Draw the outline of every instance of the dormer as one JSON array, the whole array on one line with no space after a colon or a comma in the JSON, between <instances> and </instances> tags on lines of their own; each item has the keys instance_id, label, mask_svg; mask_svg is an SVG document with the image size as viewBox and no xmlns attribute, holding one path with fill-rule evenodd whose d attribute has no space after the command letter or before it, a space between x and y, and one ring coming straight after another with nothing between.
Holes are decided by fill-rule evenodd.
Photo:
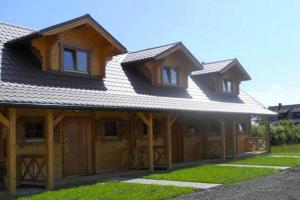
<instances>
[{"instance_id":1,"label":"dormer","mask_svg":"<svg viewBox=\"0 0 300 200\"><path fill-rule=\"evenodd\" d=\"M105 70L106 62L110 60L115 55L121 54L126 52L125 47L121 44L100 25L89 15L84 15L84 16L43 29L32 33L21 38L18 38L8 42L9 45L13 45L26 44L40 61L43 71L48 72L53 72L62 73L68 75L78 75L91 76L101 78L105 77Z\"/></svg>"},{"instance_id":2,"label":"dormer","mask_svg":"<svg viewBox=\"0 0 300 200\"><path fill-rule=\"evenodd\" d=\"M188 88L188 77L192 71L203 69L203 67L193 55L188 50L181 42L177 42L179 43L175 43L153 48L143 50L134 52L129 52L121 64L125 67L132 67L136 68L139 72L147 78L152 85L159 87L169 87Z\"/></svg>"},{"instance_id":3,"label":"dormer","mask_svg":"<svg viewBox=\"0 0 300 200\"><path fill-rule=\"evenodd\" d=\"M203 63L203 69L193 72L192 76L212 90L215 93L219 95L238 95L240 90L240 82L245 81L252 79L249 75L239 62L237 59L230 59L226 60L208 63Z\"/></svg>"}]
</instances>

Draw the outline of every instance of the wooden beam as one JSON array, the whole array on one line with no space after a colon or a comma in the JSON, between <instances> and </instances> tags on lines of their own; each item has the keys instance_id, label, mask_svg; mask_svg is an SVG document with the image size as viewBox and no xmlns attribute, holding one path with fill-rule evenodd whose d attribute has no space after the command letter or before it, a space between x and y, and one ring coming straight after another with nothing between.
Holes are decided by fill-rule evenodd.
<instances>
[{"instance_id":1,"label":"wooden beam","mask_svg":"<svg viewBox=\"0 0 300 200\"><path fill-rule=\"evenodd\" d=\"M154 160L153 143L153 122L152 113L149 114L148 129L147 139L148 147L148 168L151 172L154 171Z\"/></svg>"},{"instance_id":2,"label":"wooden beam","mask_svg":"<svg viewBox=\"0 0 300 200\"><path fill-rule=\"evenodd\" d=\"M0 114L0 123L6 127L7 129L9 127L9 123L10 123L8 119L1 113Z\"/></svg>"},{"instance_id":3,"label":"wooden beam","mask_svg":"<svg viewBox=\"0 0 300 200\"><path fill-rule=\"evenodd\" d=\"M92 158L93 174L97 173L96 172L96 112L94 111L92 111L91 116L92 114L91 118L92 122Z\"/></svg>"},{"instance_id":4,"label":"wooden beam","mask_svg":"<svg viewBox=\"0 0 300 200\"><path fill-rule=\"evenodd\" d=\"M16 193L16 146L16 112L15 108L9 108L8 111L9 125L8 129L7 144L7 185L8 193L12 195Z\"/></svg>"},{"instance_id":5,"label":"wooden beam","mask_svg":"<svg viewBox=\"0 0 300 200\"><path fill-rule=\"evenodd\" d=\"M225 160L226 160L226 142L225 127L225 120L223 116L220 121L221 129L221 139L222 145L221 143L222 153L222 159Z\"/></svg>"},{"instance_id":6,"label":"wooden beam","mask_svg":"<svg viewBox=\"0 0 300 200\"><path fill-rule=\"evenodd\" d=\"M46 113L46 135L47 153L47 188L48 190L52 190L54 187L54 153L53 134L54 125L53 116L53 110L47 110Z\"/></svg>"},{"instance_id":7,"label":"wooden beam","mask_svg":"<svg viewBox=\"0 0 300 200\"><path fill-rule=\"evenodd\" d=\"M171 137L172 137L171 134L171 127L172 125L171 121L170 116L167 116L165 122L166 120L166 135L165 140L166 140L165 144L167 146L165 147L166 153L166 161L167 167L169 170L172 169L172 145L171 140L172 142Z\"/></svg>"},{"instance_id":8,"label":"wooden beam","mask_svg":"<svg viewBox=\"0 0 300 200\"><path fill-rule=\"evenodd\" d=\"M264 119L265 128L266 128L265 140L266 144L265 143L266 148L266 152L269 153L271 153L271 140L270 127L270 123L266 117Z\"/></svg>"},{"instance_id":9,"label":"wooden beam","mask_svg":"<svg viewBox=\"0 0 300 200\"><path fill-rule=\"evenodd\" d=\"M146 114L139 112L138 111L137 116L141 118L144 123L148 126L150 125L150 119L146 118L148 117L144 115ZM152 113L151 116L152 118Z\"/></svg>"},{"instance_id":10,"label":"wooden beam","mask_svg":"<svg viewBox=\"0 0 300 200\"><path fill-rule=\"evenodd\" d=\"M233 155L233 159L236 159L237 148L235 147L237 146L236 139L237 138L236 131L236 118L234 118L233 121L233 130L232 135L233 133L232 137L233 141L233 149L232 147Z\"/></svg>"},{"instance_id":11,"label":"wooden beam","mask_svg":"<svg viewBox=\"0 0 300 200\"><path fill-rule=\"evenodd\" d=\"M170 120L170 121L171 127L177 119L177 115L174 115Z\"/></svg>"},{"instance_id":12,"label":"wooden beam","mask_svg":"<svg viewBox=\"0 0 300 200\"><path fill-rule=\"evenodd\" d=\"M67 112L63 111L54 119L53 126L54 127L56 127L63 119L66 115L66 113Z\"/></svg>"}]
</instances>

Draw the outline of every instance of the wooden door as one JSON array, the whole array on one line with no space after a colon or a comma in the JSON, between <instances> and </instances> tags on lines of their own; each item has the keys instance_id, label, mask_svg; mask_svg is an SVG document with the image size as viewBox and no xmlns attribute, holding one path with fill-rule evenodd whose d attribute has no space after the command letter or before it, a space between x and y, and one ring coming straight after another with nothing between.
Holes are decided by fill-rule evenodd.
<instances>
[{"instance_id":1,"label":"wooden door","mask_svg":"<svg viewBox=\"0 0 300 200\"><path fill-rule=\"evenodd\" d=\"M183 162L183 127L182 123L178 122L175 122L172 127L172 137L171 135L172 141L172 162L174 163L178 163Z\"/></svg>"},{"instance_id":2,"label":"wooden door","mask_svg":"<svg viewBox=\"0 0 300 200\"><path fill-rule=\"evenodd\" d=\"M87 173L87 147L86 143L87 133L87 120L84 118L68 117L63 120L63 147L64 169L64 176L81 175Z\"/></svg>"}]
</instances>

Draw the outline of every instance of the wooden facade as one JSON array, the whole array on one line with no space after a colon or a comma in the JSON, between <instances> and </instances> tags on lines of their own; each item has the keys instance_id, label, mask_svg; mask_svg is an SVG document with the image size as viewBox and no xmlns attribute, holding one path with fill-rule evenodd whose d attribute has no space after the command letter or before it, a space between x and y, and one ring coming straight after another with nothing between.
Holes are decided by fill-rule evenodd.
<instances>
[{"instance_id":1,"label":"wooden facade","mask_svg":"<svg viewBox=\"0 0 300 200\"><path fill-rule=\"evenodd\" d=\"M0 183L11 194L15 194L17 186L30 185L41 185L50 190L56 187L56 181L72 176L100 174L125 170L145 169L152 171L159 169L170 170L177 163L197 161L209 159L235 159L237 155L250 151L270 150L269 138L250 138L251 117L247 110L240 111L238 107L234 109L221 110L224 102L215 98L224 95L233 99L232 105L239 99L239 85L242 78L241 68L231 68L223 74L208 75L193 82L194 88L189 89L189 85L194 77L190 76L193 71L202 70L202 66L181 43L148 58L138 58L130 62L114 61L108 62L112 58L125 56L126 49L88 15L60 24L59 24L11 41L3 48L16 47L22 44L39 63L34 69L40 73L35 76L41 76L37 83L33 81L35 75L27 72L28 80L22 83L21 88L31 88L34 93L21 92L13 97L12 104L0 106L0 168L5 174L5 178ZM222 93L222 78L232 79L233 86L231 95ZM130 67L136 69L141 73L133 73L134 76L140 75L149 80L129 80ZM18 76L23 77L21 69L22 63L17 66L17 70L3 74L12 74L17 77L12 83L18 84ZM56 93L44 94L55 87L60 93L60 99L46 104ZM77 48L87 52L82 62L83 70L78 70L79 58ZM131 98L139 98L145 106L127 105ZM29 95L37 95L35 104L31 97L28 105L22 98L25 93ZM114 100L111 105L105 104L99 96L93 97L93 95L107 94L106 101ZM162 98L166 105L172 100L177 99L176 107L161 106ZM208 93L198 86L199 80L211 89ZM194 110L197 106L196 103L207 105L207 109ZM74 50L71 56L64 56L67 48ZM64 62L71 62L71 69L64 67ZM147 49L149 55L155 54L158 48L154 51ZM16 100L20 100L19 107L14 107ZM10 70L12 66L7 66L0 69ZM96 85L83 87L88 82ZM67 86L72 81L79 84ZM10 63L19 63L9 58ZM73 92L74 97L69 96L68 92ZM170 84L166 84L166 79L170 79ZM214 109L208 110L214 105L218 105ZM6 98L4 103L11 103ZM187 107L189 103L196 106ZM161 102L155 105L157 99ZM48 82L41 83L48 78ZM64 101L69 99L72 103ZM67 105L75 107L63 107ZM116 110L117 107L123 110ZM114 80L109 82L109 78ZM210 99L213 104L209 104Z\"/></svg>"},{"instance_id":2,"label":"wooden facade","mask_svg":"<svg viewBox=\"0 0 300 200\"><path fill-rule=\"evenodd\" d=\"M229 115L217 115L208 117L204 115L195 115L189 116L182 113L155 113L133 112L61 110L14 108L5 108L1 114L1 141L0 151L2 156L1 160L6 163L7 177L7 188L10 193L14 193L17 186L29 184L45 185L49 189L54 189L55 180L70 176L79 175L98 174L123 170L146 169L152 171L158 168L171 169L174 163L196 161L213 158L235 158L237 154L241 154L249 151L247 144L250 137L249 128L240 134L237 125L240 120L250 126L250 116L241 117ZM44 139L36 141L27 140L24 136L24 120L34 121L42 119L45 131ZM117 121L120 129L117 137L105 137L103 130L103 124L108 121Z\"/></svg>"}]
</instances>

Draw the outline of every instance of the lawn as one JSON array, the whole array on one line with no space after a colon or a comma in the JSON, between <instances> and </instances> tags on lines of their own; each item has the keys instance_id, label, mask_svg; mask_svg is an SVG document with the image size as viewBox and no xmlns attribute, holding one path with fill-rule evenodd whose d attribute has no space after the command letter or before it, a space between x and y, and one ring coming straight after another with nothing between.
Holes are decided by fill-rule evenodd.
<instances>
[{"instance_id":1,"label":"lawn","mask_svg":"<svg viewBox=\"0 0 300 200\"><path fill-rule=\"evenodd\" d=\"M199 182L212 183L227 184L255 178L255 177L269 175L277 172L280 170L270 169L249 168L229 167L225 166L207 165L202 166L187 168L179 169L168 172L156 173L144 176L144 178L153 179L171 180L184 181Z\"/></svg>"},{"instance_id":2,"label":"lawn","mask_svg":"<svg viewBox=\"0 0 300 200\"><path fill-rule=\"evenodd\" d=\"M300 144L294 144L292 145L284 145L276 146L272 146L272 154L275 155L293 155L298 156L296 155L300 156Z\"/></svg>"},{"instance_id":3,"label":"lawn","mask_svg":"<svg viewBox=\"0 0 300 200\"><path fill-rule=\"evenodd\" d=\"M255 156L257 157L247 158L249 159L238 160L230 163L233 164L238 164L253 165L257 165L276 166L289 166L291 167L300 166L300 158L283 157L279 157L261 156Z\"/></svg>"},{"instance_id":4,"label":"lawn","mask_svg":"<svg viewBox=\"0 0 300 200\"><path fill-rule=\"evenodd\" d=\"M158 200L167 199L178 196L193 192L196 189L179 187L150 185L134 184L118 182L112 181L114 182L99 183L99 184L84 186L76 187L68 189L63 189L55 191L47 192L30 196L16 197L0 197L3 200L60 200L117 200L130 200L135 199L154 200Z\"/></svg>"}]
</instances>

